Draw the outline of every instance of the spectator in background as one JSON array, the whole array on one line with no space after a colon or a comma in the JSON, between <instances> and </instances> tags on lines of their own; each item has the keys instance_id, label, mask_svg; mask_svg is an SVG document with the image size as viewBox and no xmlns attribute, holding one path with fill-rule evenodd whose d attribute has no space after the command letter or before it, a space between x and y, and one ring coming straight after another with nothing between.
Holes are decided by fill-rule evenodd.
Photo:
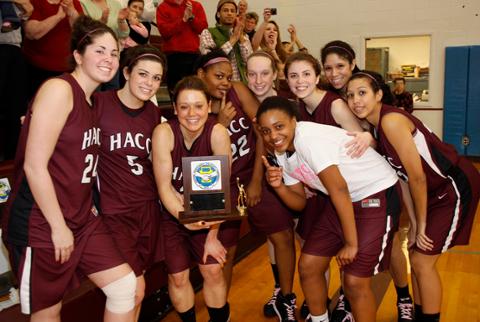
<instances>
[{"instance_id":1,"label":"spectator in background","mask_svg":"<svg viewBox=\"0 0 480 322\"><path fill-rule=\"evenodd\" d=\"M154 2L154 0L144 0L144 9L141 15L141 20L144 21L151 22L155 20L156 10L156 6ZM129 0L117 0L121 5L122 8L128 7Z\"/></svg>"},{"instance_id":2,"label":"spectator in background","mask_svg":"<svg viewBox=\"0 0 480 322\"><path fill-rule=\"evenodd\" d=\"M24 25L25 36L22 49L27 62L29 83L28 88L28 99L31 99L42 82L48 78L59 75L69 70L68 58L70 57L70 53L69 42L70 44L71 27L79 14L83 13L79 0L31 0L34 9L29 19Z\"/></svg>"},{"instance_id":3,"label":"spectator in background","mask_svg":"<svg viewBox=\"0 0 480 322\"><path fill-rule=\"evenodd\" d=\"M20 130L20 116L25 114L28 102L26 93L27 73L26 64L20 49L22 40L21 29L16 29L9 32L0 33L0 100L1 104L0 115L2 122L0 126L1 130L2 144L0 144L0 161L14 158L17 143ZM17 1L15 8L17 15L25 19L32 13L33 8L29 0ZM3 22L0 17L0 25Z\"/></svg>"},{"instance_id":4,"label":"spectator in background","mask_svg":"<svg viewBox=\"0 0 480 322\"><path fill-rule=\"evenodd\" d=\"M104 23L108 25L116 34L119 39L124 39L128 37L129 33L129 28L127 22L128 13L128 9L124 7L123 10L121 4L116 0L80 0L84 13L94 19L99 20Z\"/></svg>"},{"instance_id":5,"label":"spectator in background","mask_svg":"<svg viewBox=\"0 0 480 322\"><path fill-rule=\"evenodd\" d=\"M300 51L308 54L308 50L303 44L300 40L297 35L295 26L292 24L290 24L287 30L289 32L290 36L290 42L286 41L282 41L282 44L284 49L288 56L294 53L295 51L295 46L297 46L299 52Z\"/></svg>"},{"instance_id":6,"label":"spectator in background","mask_svg":"<svg viewBox=\"0 0 480 322\"><path fill-rule=\"evenodd\" d=\"M246 82L246 62L249 55L253 52L249 37L243 33L244 25L241 19L237 19L237 4L232 0L220 0L217 5L217 9L215 18L217 22L216 26L204 30L200 36L200 51L203 55L215 48L221 48L229 57L233 71L232 80Z\"/></svg>"},{"instance_id":7,"label":"spectator in background","mask_svg":"<svg viewBox=\"0 0 480 322\"><path fill-rule=\"evenodd\" d=\"M3 33L11 31L20 27L21 23L21 17L17 13L14 2L11 0L0 0L0 5L1 27L1 32Z\"/></svg>"},{"instance_id":8,"label":"spectator in background","mask_svg":"<svg viewBox=\"0 0 480 322\"><path fill-rule=\"evenodd\" d=\"M139 45L143 45L148 43L150 35L151 29L151 25L149 22L141 21L142 14L144 10L144 0L128 0L128 15L127 22L130 29L129 36L125 39L124 48L133 47Z\"/></svg>"},{"instance_id":9,"label":"spectator in background","mask_svg":"<svg viewBox=\"0 0 480 322\"><path fill-rule=\"evenodd\" d=\"M265 8L264 11L264 22L260 26L253 39L252 43L252 47L255 51L259 49L267 52L275 59L279 73L278 74L278 79L283 80L286 78L283 72L285 62L288 56L283 47L280 35L279 28L278 24L274 21L270 20L271 16L271 12L269 8Z\"/></svg>"},{"instance_id":10,"label":"spectator in background","mask_svg":"<svg viewBox=\"0 0 480 322\"><path fill-rule=\"evenodd\" d=\"M394 79L394 85L393 94L395 99L394 102L394 106L404 109L406 111L411 114L413 111L413 99L412 94L406 91L405 88L405 78L401 77L399 77Z\"/></svg>"},{"instance_id":11,"label":"spectator in background","mask_svg":"<svg viewBox=\"0 0 480 322\"><path fill-rule=\"evenodd\" d=\"M193 73L193 66L196 60L199 56L199 35L208 25L204 9L199 1L188 0L165 0L157 7L157 24L159 31L163 38L163 50L167 57L167 68L172 73L167 73L167 85L171 97L175 86L180 79Z\"/></svg>"},{"instance_id":12,"label":"spectator in background","mask_svg":"<svg viewBox=\"0 0 480 322\"><path fill-rule=\"evenodd\" d=\"M257 13L253 12L248 12L245 17L245 24L244 31L248 36L251 42L255 33L255 29L258 23L259 17Z\"/></svg>"},{"instance_id":13,"label":"spectator in background","mask_svg":"<svg viewBox=\"0 0 480 322\"><path fill-rule=\"evenodd\" d=\"M248 2L245 0L240 0L238 3L238 16L243 18L244 16L245 18L248 8Z\"/></svg>"}]
</instances>

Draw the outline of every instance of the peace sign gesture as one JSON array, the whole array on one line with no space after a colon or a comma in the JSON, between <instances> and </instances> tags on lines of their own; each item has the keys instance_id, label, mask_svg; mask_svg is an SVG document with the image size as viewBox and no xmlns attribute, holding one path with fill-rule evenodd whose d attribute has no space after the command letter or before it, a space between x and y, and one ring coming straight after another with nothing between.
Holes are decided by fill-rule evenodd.
<instances>
[{"instance_id":1,"label":"peace sign gesture","mask_svg":"<svg viewBox=\"0 0 480 322\"><path fill-rule=\"evenodd\" d=\"M274 188L279 188L284 183L282 182L283 176L283 168L281 167L274 166L270 165L265 156L262 156L262 160L264 165L266 169L266 173L265 174L267 182Z\"/></svg>"},{"instance_id":2,"label":"peace sign gesture","mask_svg":"<svg viewBox=\"0 0 480 322\"><path fill-rule=\"evenodd\" d=\"M225 93L222 98L220 107L219 112L217 118L218 122L227 128L232 120L236 115L236 113L237 113L235 108L231 102L226 102L226 98L227 94Z\"/></svg>"}]
</instances>

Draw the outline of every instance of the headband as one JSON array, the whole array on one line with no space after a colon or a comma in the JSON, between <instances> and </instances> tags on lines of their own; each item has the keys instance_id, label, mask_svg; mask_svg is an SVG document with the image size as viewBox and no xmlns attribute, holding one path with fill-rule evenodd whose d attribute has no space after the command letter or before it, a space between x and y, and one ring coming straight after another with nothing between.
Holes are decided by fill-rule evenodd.
<instances>
[{"instance_id":1,"label":"headband","mask_svg":"<svg viewBox=\"0 0 480 322\"><path fill-rule=\"evenodd\" d=\"M154 58L161 61L161 59L158 55L151 53L147 53L140 55L136 57L129 63L128 67L132 66L134 63L142 58L147 57Z\"/></svg>"},{"instance_id":2,"label":"headband","mask_svg":"<svg viewBox=\"0 0 480 322\"><path fill-rule=\"evenodd\" d=\"M215 57L217 58L213 58L206 62L202 67L203 68L205 68L211 65L222 62L226 62L230 63L229 59L225 57Z\"/></svg>"},{"instance_id":3,"label":"headband","mask_svg":"<svg viewBox=\"0 0 480 322\"><path fill-rule=\"evenodd\" d=\"M378 87L380 88L380 86L377 79L371 75L367 73L363 72L358 72L356 73L355 74L355 75L359 75L366 76L373 80Z\"/></svg>"},{"instance_id":4,"label":"headband","mask_svg":"<svg viewBox=\"0 0 480 322\"><path fill-rule=\"evenodd\" d=\"M346 48L340 46L332 45L330 46L329 46L324 49L325 51L332 48L336 48L340 49L345 52L353 59L355 58L354 52L353 54L350 50L349 50Z\"/></svg>"},{"instance_id":5,"label":"headband","mask_svg":"<svg viewBox=\"0 0 480 322\"><path fill-rule=\"evenodd\" d=\"M105 30L105 28L96 28L88 32L79 40L77 44L77 48L79 47L86 38L94 33L96 33L98 31Z\"/></svg>"}]
</instances>

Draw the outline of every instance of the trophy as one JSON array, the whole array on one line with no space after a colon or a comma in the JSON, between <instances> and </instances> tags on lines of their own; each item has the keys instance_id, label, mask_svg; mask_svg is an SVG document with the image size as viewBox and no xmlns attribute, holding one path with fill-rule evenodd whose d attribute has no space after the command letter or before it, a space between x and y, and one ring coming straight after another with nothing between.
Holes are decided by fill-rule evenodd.
<instances>
[{"instance_id":1,"label":"trophy","mask_svg":"<svg viewBox=\"0 0 480 322\"><path fill-rule=\"evenodd\" d=\"M247 197L246 193L244 189L244 185L239 183L241 182L240 181L238 177L236 179L237 183L238 191L239 189L239 194L237 200L237 205L236 207L238 211L240 216L245 216L246 214L246 208L247 210L246 201Z\"/></svg>"},{"instance_id":2,"label":"trophy","mask_svg":"<svg viewBox=\"0 0 480 322\"><path fill-rule=\"evenodd\" d=\"M189 157L182 157L184 200L184 211L179 213L179 219L180 223L185 224L200 221L235 220L243 218L246 214L246 194L244 189L237 178L237 185L239 188L239 195L236 207L231 208L230 183L230 168L227 155L213 156Z\"/></svg>"}]
</instances>

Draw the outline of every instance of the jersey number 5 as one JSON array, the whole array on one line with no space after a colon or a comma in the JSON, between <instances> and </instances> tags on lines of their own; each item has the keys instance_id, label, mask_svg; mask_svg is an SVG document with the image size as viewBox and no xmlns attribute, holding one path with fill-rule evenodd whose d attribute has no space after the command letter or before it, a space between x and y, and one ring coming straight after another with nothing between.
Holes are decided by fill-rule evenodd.
<instances>
[{"instance_id":1,"label":"jersey number 5","mask_svg":"<svg viewBox=\"0 0 480 322\"><path fill-rule=\"evenodd\" d=\"M130 169L132 173L138 176L143 174L143 166L140 164L135 162L136 159L138 159L138 156L126 155L128 163L131 167L131 169Z\"/></svg>"}]
</instances>

